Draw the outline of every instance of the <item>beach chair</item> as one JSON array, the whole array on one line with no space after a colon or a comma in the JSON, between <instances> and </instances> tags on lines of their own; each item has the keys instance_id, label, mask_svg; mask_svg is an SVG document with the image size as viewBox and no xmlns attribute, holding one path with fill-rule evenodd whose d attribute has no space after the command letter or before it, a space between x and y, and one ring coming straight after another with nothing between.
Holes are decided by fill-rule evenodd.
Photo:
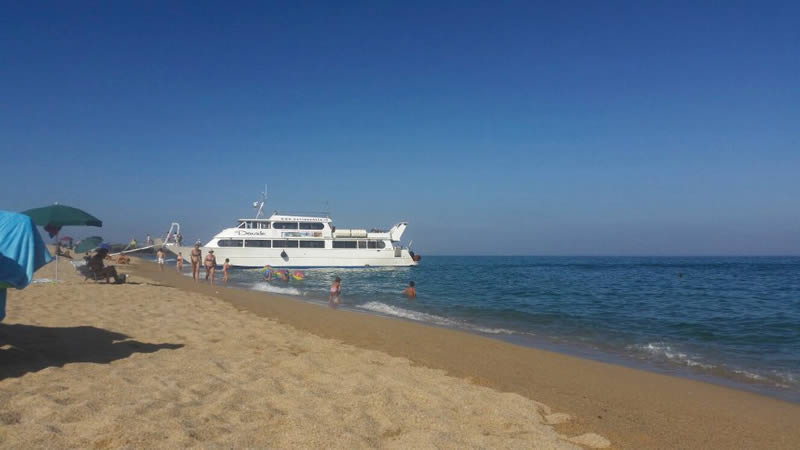
<instances>
[{"instance_id":1,"label":"beach chair","mask_svg":"<svg viewBox=\"0 0 800 450\"><path fill-rule=\"evenodd\" d=\"M88 258L84 258L87 262L87 264L82 265L77 267L79 273L84 276L84 281L91 279L95 281L100 281L105 280L105 277L101 277L97 272L91 269L88 263Z\"/></svg>"},{"instance_id":2,"label":"beach chair","mask_svg":"<svg viewBox=\"0 0 800 450\"><path fill-rule=\"evenodd\" d=\"M107 266L98 271L93 269L88 263L89 258L85 257L87 264L83 265L78 268L79 273L84 276L84 281L91 279L96 282L105 280L107 276L105 272ZM125 283L127 279L127 275L123 274L117 274L115 278L115 284L120 284Z\"/></svg>"}]
</instances>

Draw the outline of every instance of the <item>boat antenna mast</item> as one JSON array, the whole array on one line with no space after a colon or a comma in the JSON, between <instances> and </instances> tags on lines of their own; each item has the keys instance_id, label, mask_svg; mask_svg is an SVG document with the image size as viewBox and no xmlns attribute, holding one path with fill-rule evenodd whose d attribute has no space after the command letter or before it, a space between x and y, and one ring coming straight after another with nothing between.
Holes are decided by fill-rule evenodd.
<instances>
[{"instance_id":1,"label":"boat antenna mast","mask_svg":"<svg viewBox=\"0 0 800 450\"><path fill-rule=\"evenodd\" d=\"M265 188L261 195L261 200L253 202L253 206L257 211L255 218L258 219L263 217L263 208L266 202L268 190L267 191L267 186L265 183Z\"/></svg>"}]
</instances>

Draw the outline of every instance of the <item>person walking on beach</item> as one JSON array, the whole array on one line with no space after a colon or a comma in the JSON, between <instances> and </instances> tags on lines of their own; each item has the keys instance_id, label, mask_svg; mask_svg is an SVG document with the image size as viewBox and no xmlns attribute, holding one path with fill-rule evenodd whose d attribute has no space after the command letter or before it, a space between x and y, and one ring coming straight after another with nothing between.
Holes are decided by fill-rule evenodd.
<instances>
[{"instance_id":1,"label":"person walking on beach","mask_svg":"<svg viewBox=\"0 0 800 450\"><path fill-rule=\"evenodd\" d=\"M223 266L223 280L226 285L228 283L230 263L228 258L226 258L224 263Z\"/></svg>"},{"instance_id":2,"label":"person walking on beach","mask_svg":"<svg viewBox=\"0 0 800 450\"><path fill-rule=\"evenodd\" d=\"M207 255L205 259L206 279L210 281L210 284L214 285L214 280L216 264L216 261L213 250L209 250Z\"/></svg>"},{"instance_id":3,"label":"person walking on beach","mask_svg":"<svg viewBox=\"0 0 800 450\"><path fill-rule=\"evenodd\" d=\"M156 253L157 259L157 261L159 265L160 271L163 271L165 262L165 255L164 250L163 248L159 248Z\"/></svg>"},{"instance_id":4,"label":"person walking on beach","mask_svg":"<svg viewBox=\"0 0 800 450\"><path fill-rule=\"evenodd\" d=\"M407 296L410 300L413 300L416 296L415 282L414 281L410 281L407 288L403 291L403 295Z\"/></svg>"},{"instance_id":5,"label":"person walking on beach","mask_svg":"<svg viewBox=\"0 0 800 450\"><path fill-rule=\"evenodd\" d=\"M194 281L199 279L200 265L202 257L202 252L200 249L200 242L194 244L195 245L190 254L190 258L192 266L192 272Z\"/></svg>"},{"instance_id":6,"label":"person walking on beach","mask_svg":"<svg viewBox=\"0 0 800 450\"><path fill-rule=\"evenodd\" d=\"M340 303L341 283L341 279L337 276L330 286L329 305L334 308Z\"/></svg>"},{"instance_id":7,"label":"person walking on beach","mask_svg":"<svg viewBox=\"0 0 800 450\"><path fill-rule=\"evenodd\" d=\"M176 258L176 268L178 272L182 272L183 260L182 254L183 253L179 252Z\"/></svg>"}]
</instances>

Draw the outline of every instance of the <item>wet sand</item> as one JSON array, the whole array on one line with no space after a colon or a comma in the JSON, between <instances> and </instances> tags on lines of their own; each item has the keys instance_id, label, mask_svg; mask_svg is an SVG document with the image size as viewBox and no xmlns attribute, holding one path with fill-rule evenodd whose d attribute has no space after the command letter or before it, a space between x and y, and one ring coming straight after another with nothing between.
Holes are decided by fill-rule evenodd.
<instances>
[{"instance_id":1,"label":"wet sand","mask_svg":"<svg viewBox=\"0 0 800 450\"><path fill-rule=\"evenodd\" d=\"M154 264L144 263L137 267L137 273L190 292L203 293L225 301L239 309L249 311L319 336L335 339L360 348L375 350L406 359L419 366L442 370L449 375L502 392L515 393L548 405L554 410L569 414L573 419L557 427L558 432L571 436L587 432L595 432L608 438L616 448L800 448L800 405L712 384L633 369L515 345L481 336L404 321L327 308L267 294L198 283L171 270L159 274Z\"/></svg>"},{"instance_id":2,"label":"wet sand","mask_svg":"<svg viewBox=\"0 0 800 450\"><path fill-rule=\"evenodd\" d=\"M383 352L357 347L337 339L323 338L244 307L216 297L216 291L234 297L242 291L197 285L170 270L162 274L149 263L135 263L139 266L121 266L122 273L133 273L128 284L116 285L82 280L67 263L60 266L61 283L35 283L24 290L9 292L8 316L0 326L0 447L9 448L154 448L197 447L274 448L579 448L577 444L601 447L610 444L604 437L585 432L565 434L551 425L568 419L564 414L519 394L499 392ZM284 313L321 320L304 325L324 324L325 315L341 331L340 312L310 305L295 310L296 301L267 297L250 297L248 301L285 305ZM52 263L36 273L36 278L53 277ZM370 317L348 314L350 326ZM194 289L176 289L189 283Z\"/></svg>"}]
</instances>

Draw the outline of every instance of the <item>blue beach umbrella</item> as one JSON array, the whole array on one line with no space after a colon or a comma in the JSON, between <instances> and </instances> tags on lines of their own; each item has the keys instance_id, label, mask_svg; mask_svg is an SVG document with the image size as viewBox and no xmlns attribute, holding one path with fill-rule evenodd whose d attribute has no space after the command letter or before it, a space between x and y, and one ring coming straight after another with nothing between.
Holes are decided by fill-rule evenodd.
<instances>
[{"instance_id":1,"label":"blue beach umbrella","mask_svg":"<svg viewBox=\"0 0 800 450\"><path fill-rule=\"evenodd\" d=\"M5 317L6 295L8 288L22 289L30 283L34 272L39 268L50 262L52 258L34 224L30 217L26 215L5 211L0 211L0 321Z\"/></svg>"}]
</instances>

